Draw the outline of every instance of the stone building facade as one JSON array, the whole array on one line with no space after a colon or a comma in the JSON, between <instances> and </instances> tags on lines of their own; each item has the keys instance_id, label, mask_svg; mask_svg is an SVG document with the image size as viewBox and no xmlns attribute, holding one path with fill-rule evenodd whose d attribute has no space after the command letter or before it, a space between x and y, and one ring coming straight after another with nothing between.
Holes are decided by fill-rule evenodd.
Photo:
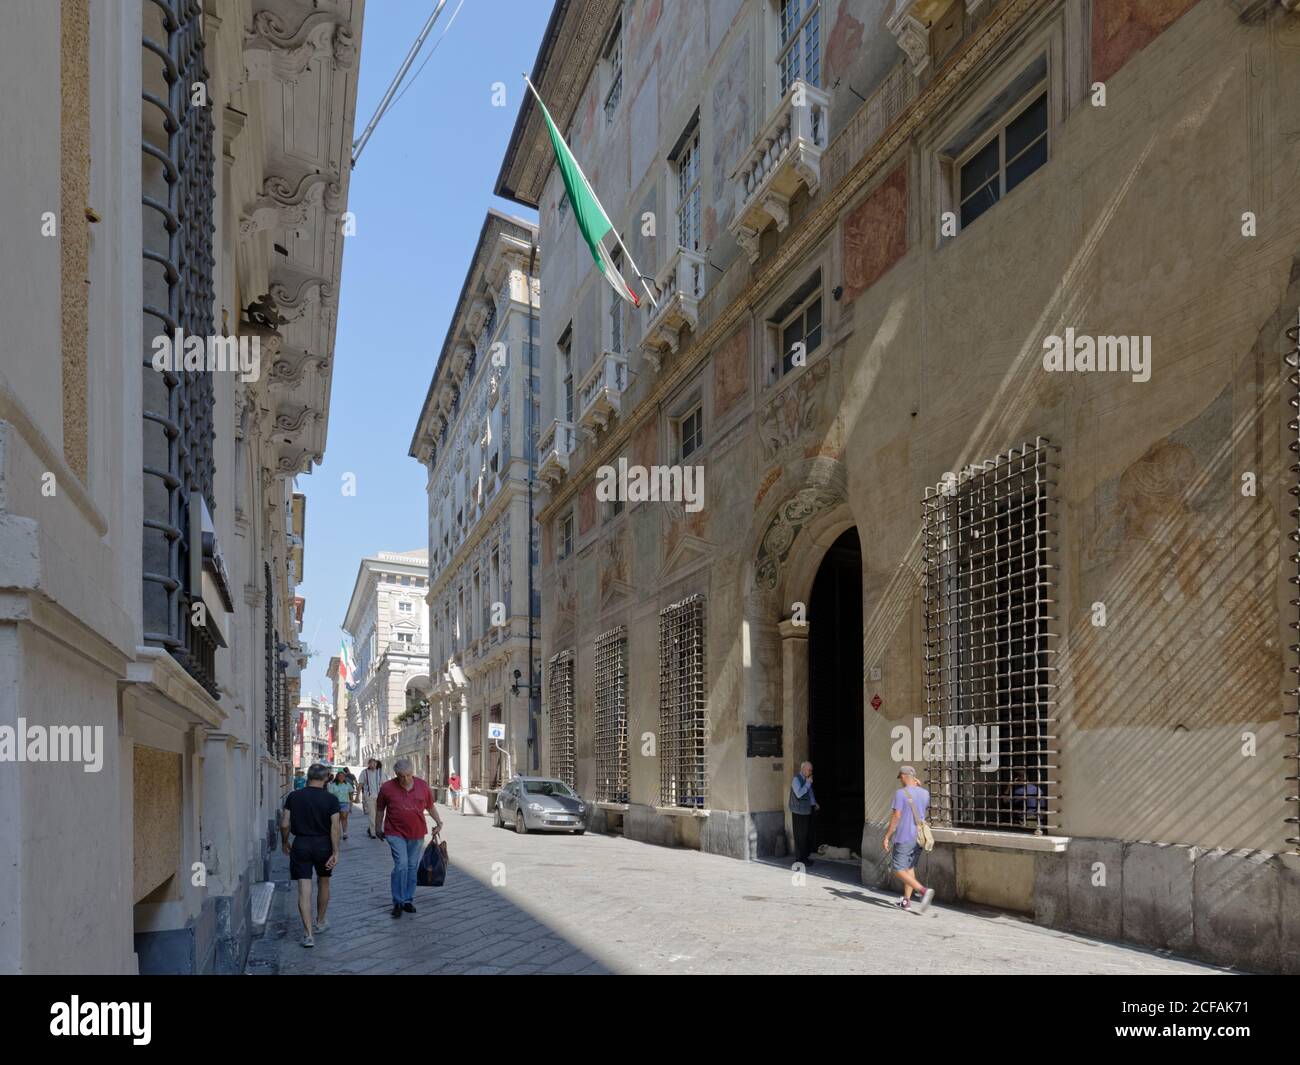
<instances>
[{"instance_id":1,"label":"stone building facade","mask_svg":"<svg viewBox=\"0 0 1300 1065\"><path fill-rule=\"evenodd\" d=\"M428 652L429 617L425 597L428 587L427 551L420 549L408 552L379 552L362 560L342 628L353 642L353 661L356 677L348 697L349 710L355 717L359 745L358 758L361 763L374 756L390 765L399 726L398 722L411 700L426 695L429 689Z\"/></svg>"},{"instance_id":2,"label":"stone building facade","mask_svg":"<svg viewBox=\"0 0 1300 1065\"><path fill-rule=\"evenodd\" d=\"M0 725L49 731L77 725L103 735L102 765L94 772L74 759L1 764L0 971L26 973L241 972L252 929L252 895L265 891L267 842L288 778L292 716L305 657L295 603L306 515L294 484L323 454L348 181L363 3L347 0L318 8L306 0L188 0L119 4L85 0L18 0L5 6L0 60L6 103L0 125L8 149L0 169L0 226L6 234L0 268L0 619ZM177 330L206 342L201 364L165 361ZM236 371L207 361L219 338L260 357Z\"/></svg>"},{"instance_id":3,"label":"stone building facade","mask_svg":"<svg viewBox=\"0 0 1300 1065\"><path fill-rule=\"evenodd\" d=\"M1050 924L1259 969L1295 969L1300 953L1294 607L1294 427L1285 357L1300 303L1300 139L1300 20L1287 2L1064 0L720 0L707 4L558 0L531 76L658 301L633 314L614 300L577 234L538 108L524 99L496 191L539 210L542 263L542 474L551 486L540 509L544 755L627 836L749 858L789 852L787 791L801 759L815 762L819 839L860 853L863 882L889 882L880 846L899 764L915 762L932 790L938 844L920 870L942 897L998 905ZM617 467L703 468L704 500L600 499L597 483Z\"/></svg>"},{"instance_id":4,"label":"stone building facade","mask_svg":"<svg viewBox=\"0 0 1300 1065\"><path fill-rule=\"evenodd\" d=\"M535 664L538 596L532 574L538 543L530 536L540 385L536 355L538 253L533 225L491 210L484 221L409 450L428 470L431 636L429 671L433 684L431 729L436 750L437 782L445 785L452 771L475 793L495 791L511 772L523 772L537 766L537 699L530 697L530 653ZM493 724L504 727L504 739L490 738ZM469 808L484 813L488 803L475 801Z\"/></svg>"}]
</instances>

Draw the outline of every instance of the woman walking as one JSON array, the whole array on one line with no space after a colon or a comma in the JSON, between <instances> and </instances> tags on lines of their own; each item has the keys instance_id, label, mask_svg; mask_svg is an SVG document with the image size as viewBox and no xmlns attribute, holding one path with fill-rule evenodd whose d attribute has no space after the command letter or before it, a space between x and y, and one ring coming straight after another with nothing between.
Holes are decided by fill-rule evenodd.
<instances>
[{"instance_id":1,"label":"woman walking","mask_svg":"<svg viewBox=\"0 0 1300 1065\"><path fill-rule=\"evenodd\" d=\"M348 838L347 829L353 794L353 787L343 770L339 770L329 785L329 790L338 800L339 804L341 836L344 840Z\"/></svg>"}]
</instances>

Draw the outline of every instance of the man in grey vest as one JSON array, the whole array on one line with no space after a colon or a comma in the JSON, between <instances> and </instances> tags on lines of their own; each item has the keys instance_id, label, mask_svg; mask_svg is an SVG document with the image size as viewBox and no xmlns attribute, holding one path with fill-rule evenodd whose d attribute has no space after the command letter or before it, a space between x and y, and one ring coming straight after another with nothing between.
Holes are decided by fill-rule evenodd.
<instances>
[{"instance_id":1,"label":"man in grey vest","mask_svg":"<svg viewBox=\"0 0 1300 1065\"><path fill-rule=\"evenodd\" d=\"M808 866L814 863L810 857L813 841L812 822L814 810L819 809L813 790L813 767L811 762L804 761L792 781L789 800L789 808L791 812L796 860Z\"/></svg>"}]
</instances>

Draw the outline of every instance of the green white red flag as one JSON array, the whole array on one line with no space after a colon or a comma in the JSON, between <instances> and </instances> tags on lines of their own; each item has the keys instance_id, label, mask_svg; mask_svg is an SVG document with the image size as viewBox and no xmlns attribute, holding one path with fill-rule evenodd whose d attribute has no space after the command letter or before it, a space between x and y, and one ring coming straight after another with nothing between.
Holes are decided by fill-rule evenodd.
<instances>
[{"instance_id":1,"label":"green white red flag","mask_svg":"<svg viewBox=\"0 0 1300 1065\"><path fill-rule=\"evenodd\" d=\"M641 279L630 253L623 244L586 177L553 121L544 103L529 79L525 75L525 80L537 101L546 122L557 163L578 227L592 254L598 268L621 297L639 308L641 302L614 262L611 253L614 246L621 247L634 277ZM642 286L653 305L655 299L642 280Z\"/></svg>"}]
</instances>

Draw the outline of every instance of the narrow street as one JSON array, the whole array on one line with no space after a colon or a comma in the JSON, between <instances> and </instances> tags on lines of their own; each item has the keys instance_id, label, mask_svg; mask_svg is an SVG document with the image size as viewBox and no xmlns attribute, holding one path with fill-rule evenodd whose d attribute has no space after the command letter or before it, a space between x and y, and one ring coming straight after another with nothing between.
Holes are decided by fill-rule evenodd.
<instances>
[{"instance_id":1,"label":"narrow street","mask_svg":"<svg viewBox=\"0 0 1300 1065\"><path fill-rule=\"evenodd\" d=\"M265 936L254 944L249 971L294 974L378 973L383 974L759 973L882 974L899 971L902 958L909 973L1018 974L1211 974L1220 970L1178 958L1056 931L996 911L936 907L926 916L894 910L891 896L861 887L850 868L815 866L797 887L788 868L597 835L516 835L480 817L463 817L443 807L452 868L442 889L418 888L416 916L389 917L388 846L367 837L358 807L333 880L328 930L318 935L314 949L303 949L291 882L278 882ZM278 854L277 879L287 877L287 859Z\"/></svg>"}]
</instances>

